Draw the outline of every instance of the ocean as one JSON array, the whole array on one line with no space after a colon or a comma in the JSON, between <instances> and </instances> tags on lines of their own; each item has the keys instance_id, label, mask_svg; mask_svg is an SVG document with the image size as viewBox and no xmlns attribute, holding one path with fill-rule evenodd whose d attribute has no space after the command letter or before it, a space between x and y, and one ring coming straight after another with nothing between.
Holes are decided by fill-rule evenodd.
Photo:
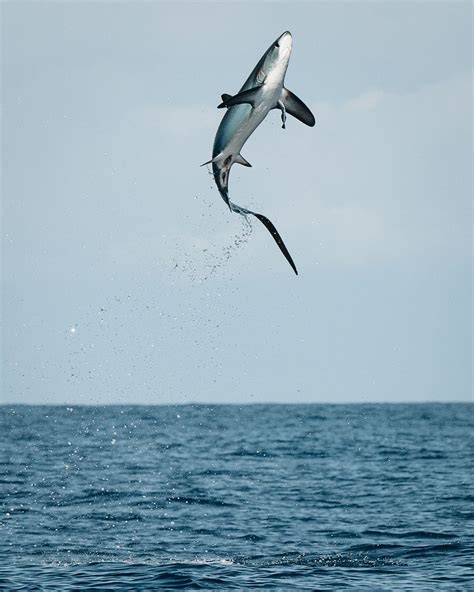
<instances>
[{"instance_id":1,"label":"ocean","mask_svg":"<svg viewBox=\"0 0 474 592\"><path fill-rule=\"evenodd\" d=\"M0 508L0 590L169 590L173 589L376 590L474 590L473 406L469 404L354 405L142 406L0 406L1 473Z\"/></svg>"}]
</instances>

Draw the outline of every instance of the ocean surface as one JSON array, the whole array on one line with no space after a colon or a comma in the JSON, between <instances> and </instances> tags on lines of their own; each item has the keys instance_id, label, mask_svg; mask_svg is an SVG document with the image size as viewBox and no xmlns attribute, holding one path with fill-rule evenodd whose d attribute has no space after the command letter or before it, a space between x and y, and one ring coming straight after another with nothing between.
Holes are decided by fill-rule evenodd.
<instances>
[{"instance_id":1,"label":"ocean surface","mask_svg":"<svg viewBox=\"0 0 474 592\"><path fill-rule=\"evenodd\" d=\"M343 590L474 590L473 404L386 405L274 405L230 406L0 407L1 474L0 519L0 590L260 589Z\"/></svg>"}]
</instances>

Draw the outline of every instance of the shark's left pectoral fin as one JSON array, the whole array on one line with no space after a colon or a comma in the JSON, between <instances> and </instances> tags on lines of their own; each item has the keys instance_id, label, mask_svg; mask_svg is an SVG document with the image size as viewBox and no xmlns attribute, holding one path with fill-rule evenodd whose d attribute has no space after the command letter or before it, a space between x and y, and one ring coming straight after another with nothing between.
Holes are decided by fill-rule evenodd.
<instances>
[{"instance_id":1,"label":"shark's left pectoral fin","mask_svg":"<svg viewBox=\"0 0 474 592\"><path fill-rule=\"evenodd\" d=\"M246 90L233 96L227 95L222 95L223 102L217 106L219 108L225 108L241 104L248 103L253 106L257 99L260 88L259 87ZM226 99L223 98L226 97Z\"/></svg>"},{"instance_id":2,"label":"shark's left pectoral fin","mask_svg":"<svg viewBox=\"0 0 474 592\"><path fill-rule=\"evenodd\" d=\"M315 118L310 110L297 96L287 89L283 88L281 100L287 112L305 124L311 127L315 126Z\"/></svg>"}]
</instances>

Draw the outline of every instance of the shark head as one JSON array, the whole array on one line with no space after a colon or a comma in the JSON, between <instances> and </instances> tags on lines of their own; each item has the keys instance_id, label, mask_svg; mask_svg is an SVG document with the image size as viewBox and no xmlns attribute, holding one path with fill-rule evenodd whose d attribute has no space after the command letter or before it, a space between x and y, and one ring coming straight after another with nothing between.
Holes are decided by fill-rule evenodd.
<instances>
[{"instance_id":1,"label":"shark head","mask_svg":"<svg viewBox=\"0 0 474 592\"><path fill-rule=\"evenodd\" d=\"M257 82L262 83L270 77L276 77L280 79L283 79L287 69L292 47L292 37L290 32L286 31L276 39L267 51L263 58L261 68L257 75Z\"/></svg>"},{"instance_id":2,"label":"shark head","mask_svg":"<svg viewBox=\"0 0 474 592\"><path fill-rule=\"evenodd\" d=\"M292 45L292 36L290 32L286 31L275 41L274 45L279 51L281 58L285 55L289 55L291 51Z\"/></svg>"}]
</instances>

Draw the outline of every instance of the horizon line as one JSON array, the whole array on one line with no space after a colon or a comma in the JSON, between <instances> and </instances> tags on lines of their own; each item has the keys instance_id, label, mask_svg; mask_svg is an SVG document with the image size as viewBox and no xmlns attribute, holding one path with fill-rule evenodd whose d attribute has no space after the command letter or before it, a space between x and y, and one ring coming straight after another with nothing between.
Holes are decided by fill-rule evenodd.
<instances>
[{"instance_id":1,"label":"horizon line","mask_svg":"<svg viewBox=\"0 0 474 592\"><path fill-rule=\"evenodd\" d=\"M183 407L187 406L202 407L232 406L233 407L256 406L306 406L329 405L404 405L458 405L473 404L474 400L457 400L451 401L422 400L418 401L365 401L343 402L246 402L242 403L224 402L190 402L168 403L125 403L121 402L115 403L28 403L21 402L13 403L0 403L0 407Z\"/></svg>"}]
</instances>

